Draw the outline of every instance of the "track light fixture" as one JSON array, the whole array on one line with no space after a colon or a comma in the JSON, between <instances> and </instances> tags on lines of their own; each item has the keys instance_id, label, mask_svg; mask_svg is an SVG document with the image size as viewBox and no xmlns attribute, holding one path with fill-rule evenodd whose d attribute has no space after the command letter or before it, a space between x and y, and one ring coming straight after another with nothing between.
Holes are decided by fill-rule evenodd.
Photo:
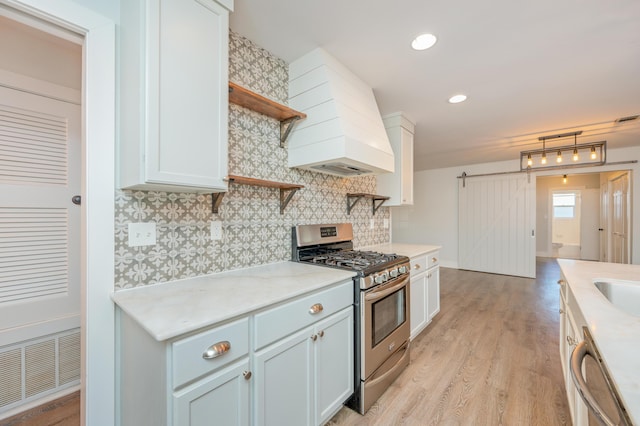
<instances>
[{"instance_id":1,"label":"track light fixture","mask_svg":"<svg viewBox=\"0 0 640 426\"><path fill-rule=\"evenodd\" d=\"M580 167L598 165L602 165L606 163L606 141L593 142L581 144L577 144L577 136L583 133L581 131L545 136L539 137L538 140L542 142L542 149L526 151L521 151L520 155L521 159L521 170L529 170ZM574 142L572 145L554 146L547 148L546 141L574 136ZM547 164L547 151L557 152L555 164L551 165ZM565 165L563 156L566 153L572 159Z\"/></svg>"}]
</instances>

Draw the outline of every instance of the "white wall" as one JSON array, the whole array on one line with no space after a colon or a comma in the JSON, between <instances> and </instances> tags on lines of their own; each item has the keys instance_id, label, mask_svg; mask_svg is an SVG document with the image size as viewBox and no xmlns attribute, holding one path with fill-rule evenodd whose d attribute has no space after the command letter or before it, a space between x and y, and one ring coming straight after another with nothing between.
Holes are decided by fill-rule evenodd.
<instances>
[{"instance_id":1,"label":"white wall","mask_svg":"<svg viewBox=\"0 0 640 426\"><path fill-rule=\"evenodd\" d=\"M120 6L121 0L71 0L106 17L113 21L115 23L120 23L120 16L119 18L120 11Z\"/></svg>"},{"instance_id":2,"label":"white wall","mask_svg":"<svg viewBox=\"0 0 640 426\"><path fill-rule=\"evenodd\" d=\"M519 160L508 161L420 171L414 174L414 206L392 207L392 238L394 242L431 244L443 246L440 253L442 266L458 267L458 209L457 176L465 172L469 175L476 174L514 171L519 170ZM566 173L588 173L627 169L632 170L632 199L634 206L640 206L640 164L628 164L567 170ZM632 263L640 265L640 207L632 209ZM608 163L620 161L640 160L640 146L615 150L611 149L607 152ZM536 176L556 175L563 172L556 170L552 171L532 173Z\"/></svg>"}]
</instances>

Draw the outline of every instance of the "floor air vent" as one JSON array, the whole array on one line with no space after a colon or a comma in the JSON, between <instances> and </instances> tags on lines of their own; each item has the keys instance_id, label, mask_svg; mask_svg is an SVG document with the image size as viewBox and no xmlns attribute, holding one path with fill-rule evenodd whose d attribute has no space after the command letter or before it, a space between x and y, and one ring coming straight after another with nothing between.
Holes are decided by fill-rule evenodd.
<instances>
[{"instance_id":1,"label":"floor air vent","mask_svg":"<svg viewBox=\"0 0 640 426\"><path fill-rule=\"evenodd\" d=\"M2 413L26 403L36 401L42 397L80 384L80 330L76 329L65 332L0 348L0 419Z\"/></svg>"}]
</instances>

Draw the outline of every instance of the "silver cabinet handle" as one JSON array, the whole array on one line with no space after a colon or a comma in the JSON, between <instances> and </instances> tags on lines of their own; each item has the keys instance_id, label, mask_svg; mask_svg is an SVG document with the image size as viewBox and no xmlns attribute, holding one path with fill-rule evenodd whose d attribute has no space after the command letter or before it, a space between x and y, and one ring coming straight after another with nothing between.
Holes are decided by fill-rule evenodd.
<instances>
[{"instance_id":1,"label":"silver cabinet handle","mask_svg":"<svg viewBox=\"0 0 640 426\"><path fill-rule=\"evenodd\" d=\"M317 303L313 305L312 305L309 310L309 314L314 315L319 313L323 311L323 306L321 303Z\"/></svg>"},{"instance_id":2,"label":"silver cabinet handle","mask_svg":"<svg viewBox=\"0 0 640 426\"><path fill-rule=\"evenodd\" d=\"M433 256L432 261L433 263L437 263L438 262L438 258L434 257Z\"/></svg>"},{"instance_id":3,"label":"silver cabinet handle","mask_svg":"<svg viewBox=\"0 0 640 426\"><path fill-rule=\"evenodd\" d=\"M243 374L243 376L245 380L249 380L252 376L252 373L249 371L244 371Z\"/></svg>"},{"instance_id":4,"label":"silver cabinet handle","mask_svg":"<svg viewBox=\"0 0 640 426\"><path fill-rule=\"evenodd\" d=\"M415 270L417 270L421 268L421 265L419 264L415 264L414 267Z\"/></svg>"},{"instance_id":5,"label":"silver cabinet handle","mask_svg":"<svg viewBox=\"0 0 640 426\"><path fill-rule=\"evenodd\" d=\"M566 281L562 279L559 279L557 282L558 285L562 286L566 284Z\"/></svg>"},{"instance_id":6,"label":"silver cabinet handle","mask_svg":"<svg viewBox=\"0 0 640 426\"><path fill-rule=\"evenodd\" d=\"M565 311L561 308L559 310L559 314L564 314Z\"/></svg>"},{"instance_id":7,"label":"silver cabinet handle","mask_svg":"<svg viewBox=\"0 0 640 426\"><path fill-rule=\"evenodd\" d=\"M311 340L315 342L317 340L318 336L317 334L313 334L310 338L311 338Z\"/></svg>"},{"instance_id":8,"label":"silver cabinet handle","mask_svg":"<svg viewBox=\"0 0 640 426\"><path fill-rule=\"evenodd\" d=\"M319 332L318 335L320 338L324 337L325 332L323 330Z\"/></svg>"},{"instance_id":9,"label":"silver cabinet handle","mask_svg":"<svg viewBox=\"0 0 640 426\"><path fill-rule=\"evenodd\" d=\"M231 349L231 345L229 341L221 341L210 346L202 355L203 359L213 359L223 355Z\"/></svg>"},{"instance_id":10,"label":"silver cabinet handle","mask_svg":"<svg viewBox=\"0 0 640 426\"><path fill-rule=\"evenodd\" d=\"M567 336L566 338L567 344L571 346L575 346L578 343L577 340L576 340L570 336Z\"/></svg>"}]
</instances>

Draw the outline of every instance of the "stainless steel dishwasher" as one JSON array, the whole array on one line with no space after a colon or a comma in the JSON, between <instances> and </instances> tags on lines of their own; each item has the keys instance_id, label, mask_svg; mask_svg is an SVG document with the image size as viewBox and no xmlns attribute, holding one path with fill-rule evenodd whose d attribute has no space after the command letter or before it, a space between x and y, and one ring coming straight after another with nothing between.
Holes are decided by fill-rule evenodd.
<instances>
[{"instance_id":1,"label":"stainless steel dishwasher","mask_svg":"<svg viewBox=\"0 0 640 426\"><path fill-rule=\"evenodd\" d=\"M614 426L618 425L629 426L633 425L611 378L592 338L587 327L583 327L584 340L577 345L571 354L570 369L572 378L578 392L589 410L588 425L599 425Z\"/></svg>"}]
</instances>

